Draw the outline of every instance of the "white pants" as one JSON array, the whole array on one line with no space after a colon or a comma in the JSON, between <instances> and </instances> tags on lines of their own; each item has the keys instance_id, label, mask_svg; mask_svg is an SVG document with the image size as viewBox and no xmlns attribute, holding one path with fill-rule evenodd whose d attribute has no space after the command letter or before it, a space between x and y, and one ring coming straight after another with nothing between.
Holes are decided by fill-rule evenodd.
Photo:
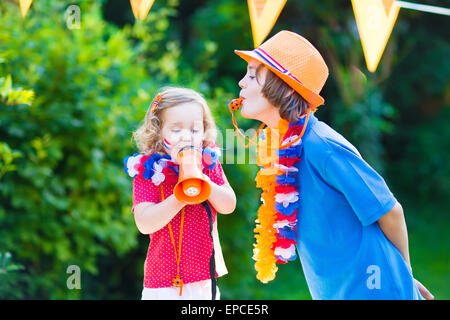
<instances>
[{"instance_id":1,"label":"white pants","mask_svg":"<svg viewBox=\"0 0 450 320\"><path fill-rule=\"evenodd\" d=\"M212 296L211 287L211 279L190 283L184 284L182 290L182 296L179 295L180 291L180 287L153 288L143 288L142 295L142 300L211 300ZM216 287L216 300L220 300L220 292L218 287Z\"/></svg>"}]
</instances>

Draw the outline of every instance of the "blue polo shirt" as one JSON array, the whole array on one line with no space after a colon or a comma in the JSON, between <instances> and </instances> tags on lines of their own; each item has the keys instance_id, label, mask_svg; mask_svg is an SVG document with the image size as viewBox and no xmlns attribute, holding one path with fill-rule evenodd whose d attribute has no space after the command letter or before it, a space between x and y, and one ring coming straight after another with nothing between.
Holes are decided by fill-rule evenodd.
<instances>
[{"instance_id":1,"label":"blue polo shirt","mask_svg":"<svg viewBox=\"0 0 450 320\"><path fill-rule=\"evenodd\" d=\"M399 252L386 237L376 221L393 208L397 201L382 178L361 156L357 149L341 135L311 114L302 141L303 147L300 161L297 165L299 170L298 181L300 188L300 205L298 211L298 242L297 249L308 286L313 299L423 299L413 281L412 272ZM304 124L305 116L297 124Z\"/></svg>"}]
</instances>

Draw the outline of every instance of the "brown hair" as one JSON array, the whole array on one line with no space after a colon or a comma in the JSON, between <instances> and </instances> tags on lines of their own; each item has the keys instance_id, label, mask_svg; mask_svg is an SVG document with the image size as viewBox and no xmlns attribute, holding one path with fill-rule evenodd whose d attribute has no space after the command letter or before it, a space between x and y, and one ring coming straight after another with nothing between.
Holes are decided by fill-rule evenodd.
<instances>
[{"instance_id":1,"label":"brown hair","mask_svg":"<svg viewBox=\"0 0 450 320\"><path fill-rule=\"evenodd\" d=\"M267 70L265 82L262 89L263 96L273 105L279 109L280 117L290 122L296 123L299 117L303 115L310 106L310 104L298 93L270 70L262 64L257 67L256 74L257 78L263 68Z\"/></svg>"},{"instance_id":2,"label":"brown hair","mask_svg":"<svg viewBox=\"0 0 450 320\"><path fill-rule=\"evenodd\" d=\"M154 112L152 112L152 104L149 106L142 124L133 134L133 138L136 142L138 149L143 153L164 152L163 144L161 134L161 130L163 125L162 114L164 110L184 103L196 103L201 106L203 113L203 124L204 130L203 147L206 147L215 141L217 134L216 126L206 101L202 95L191 89L174 87L165 87L160 94L159 103Z\"/></svg>"}]
</instances>

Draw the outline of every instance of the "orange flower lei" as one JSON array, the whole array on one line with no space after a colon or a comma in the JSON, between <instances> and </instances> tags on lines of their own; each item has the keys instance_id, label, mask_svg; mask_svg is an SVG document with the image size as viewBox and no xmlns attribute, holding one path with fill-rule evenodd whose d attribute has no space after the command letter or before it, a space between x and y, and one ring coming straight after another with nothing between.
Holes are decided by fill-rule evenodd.
<instances>
[{"instance_id":1,"label":"orange flower lei","mask_svg":"<svg viewBox=\"0 0 450 320\"><path fill-rule=\"evenodd\" d=\"M276 255L275 257L273 246L277 239L275 235L279 232L273 226L276 221L275 200L276 193L275 191L277 176L283 173L274 166L278 163L278 157L274 149L281 144L281 140L284 136L287 130L289 123L285 120L281 120L276 130L264 129L266 140L260 139L258 143L257 158L257 165L264 167L257 174L255 179L257 187L262 189L262 193L261 198L263 202L258 211L258 217L256 220L256 226L254 230L256 242L253 251L253 258L255 261L256 276L261 282L266 283L274 279L278 268L276 265Z\"/></svg>"},{"instance_id":2,"label":"orange flower lei","mask_svg":"<svg viewBox=\"0 0 450 320\"><path fill-rule=\"evenodd\" d=\"M282 119L278 122L278 127L274 129L268 128L263 131L264 123L260 127L256 135L250 140L240 131L233 113L241 107L242 98L231 100L228 106L237 135L244 148L248 148L261 133L261 138L258 142L257 149L257 163L261 168L255 179L257 186L262 189L261 199L263 203L258 210L258 217L255 221L256 225L254 230L256 242L253 251L253 257L255 261L256 276L261 282L266 283L274 279L278 268L276 263L286 263L296 258L297 232L297 214L299 190L296 181L298 170L294 165L300 161L300 155L302 148L302 138L310 115L310 111L315 112L316 108L310 108L306 110L306 119L304 125L290 125L288 121ZM242 141L241 136L245 138L249 143Z\"/></svg>"}]
</instances>

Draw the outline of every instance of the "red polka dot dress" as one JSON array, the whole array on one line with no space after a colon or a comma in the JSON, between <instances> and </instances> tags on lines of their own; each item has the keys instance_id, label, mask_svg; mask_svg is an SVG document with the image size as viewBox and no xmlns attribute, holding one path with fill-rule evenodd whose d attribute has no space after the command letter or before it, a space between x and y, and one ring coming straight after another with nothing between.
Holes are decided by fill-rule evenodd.
<instances>
[{"instance_id":1,"label":"red polka dot dress","mask_svg":"<svg viewBox=\"0 0 450 320\"><path fill-rule=\"evenodd\" d=\"M209 262L212 252L213 245L209 230L209 221L207 212L201 204L185 205L185 212L180 265L180 274L184 284L210 279ZM158 288L173 287L172 280L177 275L175 254L169 231L168 224L161 229L149 235L150 241L144 267L144 288ZM142 202L158 203L162 201L160 187L155 185L151 180L147 180L138 175L133 179L133 212L136 205ZM205 168L202 172L209 176L212 182L222 186L226 182L219 161L212 170ZM214 244L216 260L216 278L227 273L218 241L218 237L214 237ZM175 242L178 252L178 247L180 231L181 211L170 221ZM176 181L166 181L162 183L165 199L172 194ZM217 214L212 205L210 205L215 223Z\"/></svg>"}]
</instances>

